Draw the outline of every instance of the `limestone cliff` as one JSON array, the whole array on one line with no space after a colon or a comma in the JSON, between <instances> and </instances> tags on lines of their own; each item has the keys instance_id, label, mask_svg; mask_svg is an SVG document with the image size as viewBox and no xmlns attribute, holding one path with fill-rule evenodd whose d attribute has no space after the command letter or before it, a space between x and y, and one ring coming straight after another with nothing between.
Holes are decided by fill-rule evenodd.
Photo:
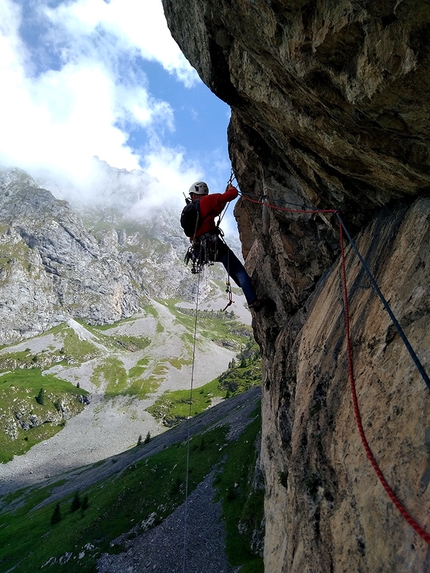
<instances>
[{"instance_id":1,"label":"limestone cliff","mask_svg":"<svg viewBox=\"0 0 430 573\"><path fill-rule=\"evenodd\" d=\"M36 182L29 174L14 168L0 170L0 344L6 344L42 333L53 326L73 318L92 324L112 323L137 312L152 298L169 298L194 299L195 280L182 261L189 244L180 227L178 213L166 207L135 209L142 197L151 193L150 181L144 172L119 170L104 164L105 176L93 190L93 197L90 203L77 202L71 203L58 199L46 188ZM202 280L202 291L207 298L220 289L208 274ZM45 187L56 185L52 182Z\"/></svg>"},{"instance_id":2,"label":"limestone cliff","mask_svg":"<svg viewBox=\"0 0 430 573\"><path fill-rule=\"evenodd\" d=\"M350 392L339 254L339 227L334 214L289 213L303 208L338 209L383 293L427 371L430 363L428 323L430 310L429 276L430 162L429 152L430 4L417 0L352 1L306 0L162 0L172 34L205 83L232 108L228 147L241 192L257 203L244 199L235 208L247 266L260 293L269 295L276 302L276 311L265 310L253 318L254 331L264 354L262 460L266 481L266 533L264 554L267 573L414 572L430 571L429 545L404 520L384 491L366 456L355 421ZM346 263L355 379L365 435L378 464L397 497L421 527L430 533L429 392L370 284L355 253L347 248ZM259 200L265 194L269 207Z\"/></svg>"},{"instance_id":3,"label":"limestone cliff","mask_svg":"<svg viewBox=\"0 0 430 573\"><path fill-rule=\"evenodd\" d=\"M5 343L38 334L55 324L66 321L70 316L87 320L91 323L113 322L138 310L138 295L127 273L109 251L102 248L65 201L56 200L49 191L41 188L26 173L16 169L0 171L0 243L1 247L0 282L1 299L0 306L0 343Z\"/></svg>"}]
</instances>

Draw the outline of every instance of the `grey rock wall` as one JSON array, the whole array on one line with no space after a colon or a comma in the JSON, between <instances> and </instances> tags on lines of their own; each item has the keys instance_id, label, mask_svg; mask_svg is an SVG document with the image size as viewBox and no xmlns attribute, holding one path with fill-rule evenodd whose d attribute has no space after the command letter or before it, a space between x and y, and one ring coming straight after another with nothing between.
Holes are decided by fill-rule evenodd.
<instances>
[{"instance_id":1,"label":"grey rock wall","mask_svg":"<svg viewBox=\"0 0 430 573\"><path fill-rule=\"evenodd\" d=\"M79 218L66 202L55 199L49 191L42 189L26 174L18 170L9 170L2 173L0 180L0 225L1 261L0 278L1 300L0 305L1 343L7 343L41 333L51 326L66 321L68 317L80 318L94 324L113 322L130 315L139 309L139 294L133 286L129 273L112 254L112 248L103 248L85 228Z\"/></svg>"},{"instance_id":2,"label":"grey rock wall","mask_svg":"<svg viewBox=\"0 0 430 573\"><path fill-rule=\"evenodd\" d=\"M367 459L359 437L351 405L340 277L338 221L334 215L293 213L287 209L338 209L427 370L430 362L428 333L429 303L428 251L429 195L429 45L430 4L416 0L370 2L285 0L162 0L172 34L205 83L233 109L228 133L230 157L242 192L257 203L242 199L234 210L238 222L246 264L259 293L268 295L276 302L276 311L264 310L253 317L254 332L264 354L262 463L266 482L265 569L271 573L290 573L430 571L428 545L403 519L385 493ZM351 301L351 332L358 397L368 441L391 487L422 528L430 532L428 478L428 434L429 394L368 282L356 257L348 251L347 270ZM263 206L259 200L265 194L271 207Z\"/></svg>"}]
</instances>

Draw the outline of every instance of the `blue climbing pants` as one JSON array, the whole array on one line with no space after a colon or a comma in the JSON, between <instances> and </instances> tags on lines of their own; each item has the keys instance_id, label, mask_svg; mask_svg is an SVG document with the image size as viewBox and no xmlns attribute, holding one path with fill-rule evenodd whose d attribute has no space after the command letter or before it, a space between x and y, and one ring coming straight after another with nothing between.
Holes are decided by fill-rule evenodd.
<instances>
[{"instance_id":1,"label":"blue climbing pants","mask_svg":"<svg viewBox=\"0 0 430 573\"><path fill-rule=\"evenodd\" d=\"M248 304L252 303L257 297L250 278L241 262L230 248L222 241L218 238L217 245L217 250L216 261L222 263L228 274L243 291L243 292Z\"/></svg>"}]
</instances>

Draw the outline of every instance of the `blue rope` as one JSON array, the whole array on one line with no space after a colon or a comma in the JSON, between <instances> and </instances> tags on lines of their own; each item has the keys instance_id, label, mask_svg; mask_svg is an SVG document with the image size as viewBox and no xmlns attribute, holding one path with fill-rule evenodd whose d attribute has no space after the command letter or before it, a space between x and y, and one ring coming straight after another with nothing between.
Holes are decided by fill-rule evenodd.
<instances>
[{"instance_id":1,"label":"blue rope","mask_svg":"<svg viewBox=\"0 0 430 573\"><path fill-rule=\"evenodd\" d=\"M374 290L382 302L385 309L388 313L396 329L407 349L424 381L430 391L430 379L409 341L377 284L366 263L360 253L357 247L340 216L337 210L333 211L337 217L349 240L351 245L358 257L369 279ZM240 190L239 192L245 199L249 198L251 201L252 195L243 193ZM291 205L303 208L303 205L300 206L296 204L283 201L284 204ZM273 208L281 207L273 205Z\"/></svg>"},{"instance_id":2,"label":"blue rope","mask_svg":"<svg viewBox=\"0 0 430 573\"><path fill-rule=\"evenodd\" d=\"M382 302L385 309L388 313L396 329L407 349L423 379L429 390L430 390L430 380L424 368L412 347L409 341L386 300L378 286L365 261L361 255L356 245L344 224L338 212L335 213L347 236L351 245L359 259L369 279L374 290Z\"/></svg>"}]
</instances>

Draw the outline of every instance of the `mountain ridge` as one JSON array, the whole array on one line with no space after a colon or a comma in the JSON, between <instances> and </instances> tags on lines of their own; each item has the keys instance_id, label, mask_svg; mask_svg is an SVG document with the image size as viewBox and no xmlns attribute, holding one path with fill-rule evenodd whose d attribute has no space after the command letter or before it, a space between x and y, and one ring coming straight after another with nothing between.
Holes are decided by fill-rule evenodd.
<instances>
[{"instance_id":1,"label":"mountain ridge","mask_svg":"<svg viewBox=\"0 0 430 573\"><path fill-rule=\"evenodd\" d=\"M179 215L169 207L153 206L142 220L137 209L133 219L130 214L149 189L137 189L142 177L146 184L148 178L143 172L131 173L109 168L109 181L117 171L120 176L108 191L100 190L97 204L79 204L74 208L66 201L57 199L48 191L39 187L35 180L21 170L12 169L0 171L0 242L2 249L0 276L0 289L2 301L0 305L0 343L10 343L39 334L51 327L66 322L70 318L83 320L90 324L99 325L114 322L131 316L143 308L152 298L177 298L190 302L195 299L196 281L182 260L189 243L179 226ZM221 270L213 267L210 274L205 272L201 278L199 288L202 301L218 297L224 276ZM127 188L127 177L132 177Z\"/></svg>"}]
</instances>

